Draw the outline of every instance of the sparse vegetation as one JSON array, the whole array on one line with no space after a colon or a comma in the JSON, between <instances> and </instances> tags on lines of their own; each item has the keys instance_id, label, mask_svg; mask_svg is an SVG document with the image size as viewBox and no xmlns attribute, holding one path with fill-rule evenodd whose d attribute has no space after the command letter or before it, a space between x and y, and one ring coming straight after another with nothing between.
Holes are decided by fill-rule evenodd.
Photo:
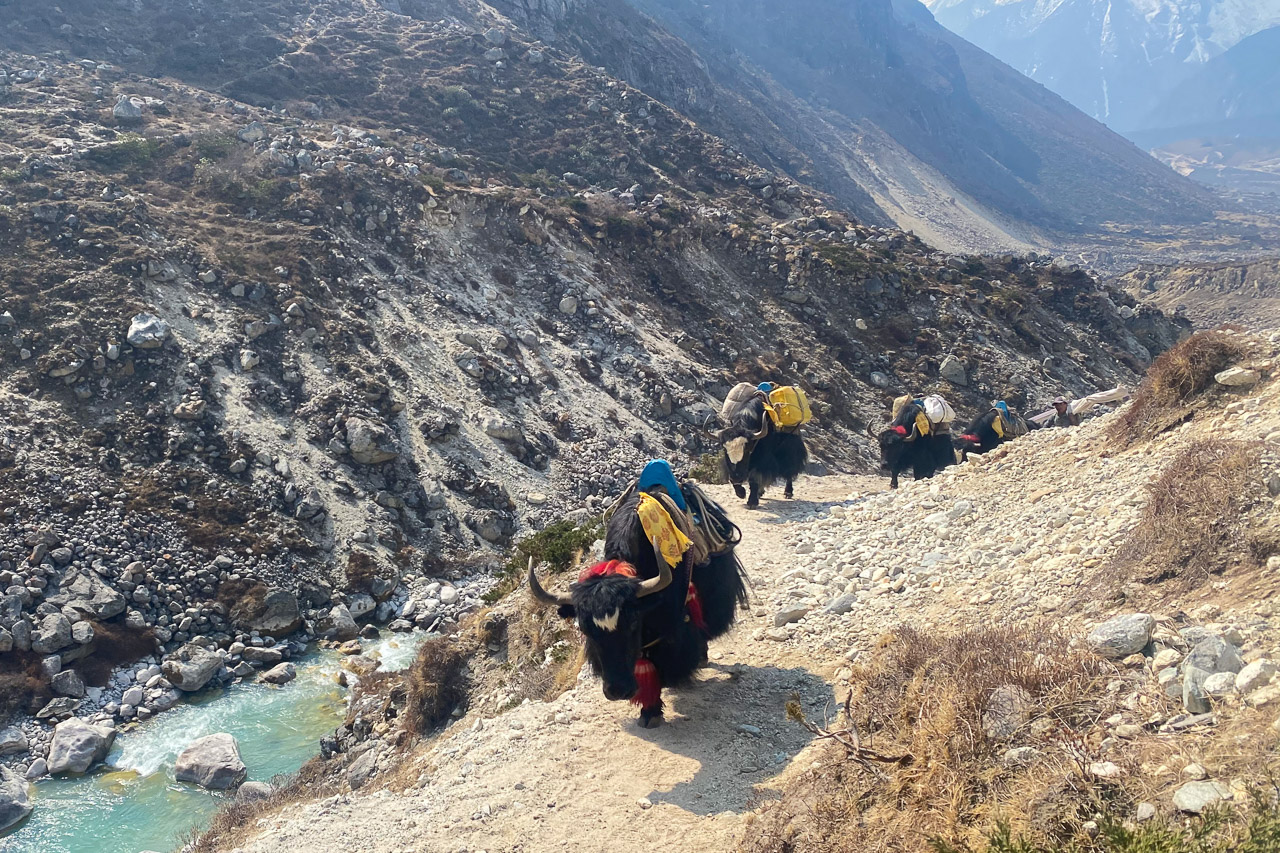
<instances>
[{"instance_id":1,"label":"sparse vegetation","mask_svg":"<svg viewBox=\"0 0 1280 853\"><path fill-rule=\"evenodd\" d=\"M715 485L723 485L728 483L729 481L723 466L721 453L717 451L705 454L699 457L697 461L690 471L690 477L701 483Z\"/></svg>"},{"instance_id":2,"label":"sparse vegetation","mask_svg":"<svg viewBox=\"0 0 1280 853\"><path fill-rule=\"evenodd\" d=\"M84 158L102 171L130 171L146 166L155 160L163 149L163 143L156 139L147 138L139 134L132 133L124 135L112 142L91 148Z\"/></svg>"},{"instance_id":3,"label":"sparse vegetation","mask_svg":"<svg viewBox=\"0 0 1280 853\"><path fill-rule=\"evenodd\" d=\"M1172 460L1161 477L1148 487L1149 498L1141 519L1119 551L1107 573L1108 577L1134 577L1150 583L1178 577L1189 586L1198 586L1212 575L1251 554L1246 510L1265 490L1260 479L1260 448L1256 443L1226 440L1212 440L1193 443Z\"/></svg>"},{"instance_id":4,"label":"sparse vegetation","mask_svg":"<svg viewBox=\"0 0 1280 853\"><path fill-rule=\"evenodd\" d=\"M200 159L212 161L222 160L231 154L235 147L237 141L234 135L228 132L208 131L195 135L192 141L192 147Z\"/></svg>"},{"instance_id":5,"label":"sparse vegetation","mask_svg":"<svg viewBox=\"0 0 1280 853\"><path fill-rule=\"evenodd\" d=\"M269 780L273 791L268 798L256 801L247 801L234 798L227 801L210 819L206 827L193 829L187 836L183 850L189 853L215 853L232 848L239 842L248 837L260 818L279 811L290 805L326 796L337 791L337 783L326 775L326 764L317 756L308 761L294 774L279 775Z\"/></svg>"},{"instance_id":6,"label":"sparse vegetation","mask_svg":"<svg viewBox=\"0 0 1280 853\"><path fill-rule=\"evenodd\" d=\"M1155 436L1193 416L1193 401L1212 386L1216 374L1237 362L1247 354L1239 338L1220 331L1196 333L1164 353L1155 360L1135 394L1132 404L1122 412L1111 431L1112 437L1126 445Z\"/></svg>"},{"instance_id":7,"label":"sparse vegetation","mask_svg":"<svg viewBox=\"0 0 1280 853\"><path fill-rule=\"evenodd\" d=\"M529 559L533 558L535 565L546 565L554 574L568 570L595 541L603 536L603 520L597 517L581 524L565 520L554 523L518 543L504 568L499 584L484 597L490 603L499 600L518 586L526 571Z\"/></svg>"},{"instance_id":8,"label":"sparse vegetation","mask_svg":"<svg viewBox=\"0 0 1280 853\"><path fill-rule=\"evenodd\" d=\"M1221 808L1211 811L1184 824L1155 820L1135 826L1113 814L1104 813L1098 823L1097 838L1076 840L1065 844L1045 844L1023 837L1015 837L1007 825L1001 826L980 850L984 853L1272 853L1280 848L1280 806L1275 797L1255 794L1252 811ZM942 841L934 841L935 853L970 853L970 848L954 846Z\"/></svg>"},{"instance_id":9,"label":"sparse vegetation","mask_svg":"<svg viewBox=\"0 0 1280 853\"><path fill-rule=\"evenodd\" d=\"M778 803L767 805L755 829L742 844L744 853L834 853L838 851L925 850L932 836L954 844L981 839L994 828L992 816L1006 812L1026 816L1028 802L1050 782L1047 777L996 763L1001 750L1029 738L1034 724L1040 745L1047 734L1077 749L1083 731L1104 713L1108 700L1104 691L1109 666L1086 652L1071 650L1067 637L1040 625L969 630L952 636L902 627L885 639L873 659L853 672L851 693L839 720L825 731L836 733L816 769L794 781ZM787 709L792 718L807 724L796 704ZM1057 777L1069 771L1058 762Z\"/></svg>"},{"instance_id":10,"label":"sparse vegetation","mask_svg":"<svg viewBox=\"0 0 1280 853\"><path fill-rule=\"evenodd\" d=\"M424 641L407 672L405 680L407 689L406 704L403 716L405 730L416 733L429 732L448 720L454 709L466 701L467 695L465 678L467 670L467 650L453 637L435 637Z\"/></svg>"}]
</instances>

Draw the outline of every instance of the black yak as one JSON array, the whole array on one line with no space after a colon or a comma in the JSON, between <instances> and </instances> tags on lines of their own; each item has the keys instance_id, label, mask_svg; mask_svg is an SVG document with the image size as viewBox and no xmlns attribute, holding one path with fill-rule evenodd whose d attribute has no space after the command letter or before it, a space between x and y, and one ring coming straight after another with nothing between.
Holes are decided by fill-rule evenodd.
<instances>
[{"instance_id":1,"label":"black yak","mask_svg":"<svg viewBox=\"0 0 1280 853\"><path fill-rule=\"evenodd\" d=\"M950 434L945 425L930 423L921 406L912 400L901 406L889 425L877 436L868 428L868 434L880 444L882 466L891 473L890 487L896 489L899 484L899 474L911 468L914 480L932 478L938 471L956 462ZM922 420L928 431L923 433L918 420Z\"/></svg>"},{"instance_id":2,"label":"black yak","mask_svg":"<svg viewBox=\"0 0 1280 853\"><path fill-rule=\"evenodd\" d=\"M779 430L766 413L764 400L762 394L727 406L720 415L724 427L715 435L722 446L721 466L739 498L747 498L747 508L757 508L766 488L781 480L785 481L784 496L789 499L794 497L793 482L804 470L808 460L807 449L799 432Z\"/></svg>"},{"instance_id":3,"label":"black yak","mask_svg":"<svg viewBox=\"0 0 1280 853\"><path fill-rule=\"evenodd\" d=\"M1001 403L973 420L963 434L956 438L954 446L962 461L967 461L968 455L985 453L995 448L1004 442L1025 434L1029 431L1029 426L1023 418L1009 411L1008 407Z\"/></svg>"},{"instance_id":4,"label":"black yak","mask_svg":"<svg viewBox=\"0 0 1280 853\"><path fill-rule=\"evenodd\" d=\"M691 565L696 548L691 547L673 568L658 551L658 546L647 537L639 515L642 494L637 493L622 503L608 522L603 562L584 570L567 594L548 594L540 584L530 560L529 586L535 599L558 606L561 617L575 619L584 638L587 660L603 682L603 692L609 700L630 700L640 706L640 724L647 728L660 724L662 716L661 688L684 684L707 662L708 641L726 633L735 621L737 608L748 606L742 567L730 544L722 553L709 555L701 565ZM716 513L718 523L732 527L720 507L699 494L702 513Z\"/></svg>"}]
</instances>

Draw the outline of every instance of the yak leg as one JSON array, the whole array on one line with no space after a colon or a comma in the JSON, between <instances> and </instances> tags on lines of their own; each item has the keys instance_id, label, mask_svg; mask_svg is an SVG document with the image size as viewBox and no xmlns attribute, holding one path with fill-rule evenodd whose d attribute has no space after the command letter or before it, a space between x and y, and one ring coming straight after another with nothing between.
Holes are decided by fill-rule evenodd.
<instances>
[{"instance_id":1,"label":"yak leg","mask_svg":"<svg viewBox=\"0 0 1280 853\"><path fill-rule=\"evenodd\" d=\"M793 478L787 478L784 493L784 497L788 499L794 499Z\"/></svg>"},{"instance_id":2,"label":"yak leg","mask_svg":"<svg viewBox=\"0 0 1280 853\"><path fill-rule=\"evenodd\" d=\"M894 467L891 471L890 489L897 489L899 486L899 478L900 470Z\"/></svg>"},{"instance_id":3,"label":"yak leg","mask_svg":"<svg viewBox=\"0 0 1280 853\"><path fill-rule=\"evenodd\" d=\"M645 708L641 708L640 716L638 723L642 728L651 729L661 726L664 720L663 713L663 705L660 701L656 706Z\"/></svg>"},{"instance_id":4,"label":"yak leg","mask_svg":"<svg viewBox=\"0 0 1280 853\"><path fill-rule=\"evenodd\" d=\"M733 482L732 485L735 495L740 499L746 498L747 492L743 485L738 482Z\"/></svg>"},{"instance_id":5,"label":"yak leg","mask_svg":"<svg viewBox=\"0 0 1280 853\"><path fill-rule=\"evenodd\" d=\"M764 489L762 484L758 478L752 477L749 481L750 490L746 505L750 509L758 508Z\"/></svg>"}]
</instances>

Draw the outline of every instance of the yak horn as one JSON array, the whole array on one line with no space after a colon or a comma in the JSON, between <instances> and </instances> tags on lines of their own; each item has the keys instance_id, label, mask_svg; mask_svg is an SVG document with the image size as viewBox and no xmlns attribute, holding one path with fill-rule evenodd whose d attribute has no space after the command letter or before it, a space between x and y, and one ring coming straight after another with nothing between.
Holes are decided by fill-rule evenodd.
<instances>
[{"instance_id":1,"label":"yak horn","mask_svg":"<svg viewBox=\"0 0 1280 853\"><path fill-rule=\"evenodd\" d=\"M638 598L660 592L672 583L673 578L671 569L655 539L653 546L659 572L658 577L643 580L640 584L637 594Z\"/></svg>"},{"instance_id":2,"label":"yak horn","mask_svg":"<svg viewBox=\"0 0 1280 853\"><path fill-rule=\"evenodd\" d=\"M531 555L528 566L528 580L531 593L536 601L557 606L568 606L572 604L572 596L565 594L552 594L547 592L540 583L536 575L533 558Z\"/></svg>"},{"instance_id":3,"label":"yak horn","mask_svg":"<svg viewBox=\"0 0 1280 853\"><path fill-rule=\"evenodd\" d=\"M870 424L868 424L866 430L868 435L873 439L878 439L878 436L874 433Z\"/></svg>"},{"instance_id":4,"label":"yak horn","mask_svg":"<svg viewBox=\"0 0 1280 853\"><path fill-rule=\"evenodd\" d=\"M762 420L762 426L759 432L758 432L751 437L751 441L757 441L763 439L768 434L770 426L769 416L765 415Z\"/></svg>"}]
</instances>

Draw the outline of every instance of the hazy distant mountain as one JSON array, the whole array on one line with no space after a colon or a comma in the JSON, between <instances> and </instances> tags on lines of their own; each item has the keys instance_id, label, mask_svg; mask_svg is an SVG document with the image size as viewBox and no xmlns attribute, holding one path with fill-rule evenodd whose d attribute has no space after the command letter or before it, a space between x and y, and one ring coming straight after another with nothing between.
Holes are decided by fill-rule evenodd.
<instances>
[{"instance_id":1,"label":"hazy distant mountain","mask_svg":"<svg viewBox=\"0 0 1280 853\"><path fill-rule=\"evenodd\" d=\"M1145 128L1147 117L1164 96L1211 61L1253 34L1280 24L1280 0L923 0L941 24L1016 68L1118 131L1128 132ZM1273 53L1272 65L1280 64Z\"/></svg>"},{"instance_id":2,"label":"hazy distant mountain","mask_svg":"<svg viewBox=\"0 0 1280 853\"><path fill-rule=\"evenodd\" d=\"M1146 118L1143 125L1149 134L1162 137L1166 140L1206 134L1235 134L1253 137L1280 137L1280 25L1253 35L1207 63L1193 76L1176 87Z\"/></svg>"}]
</instances>

